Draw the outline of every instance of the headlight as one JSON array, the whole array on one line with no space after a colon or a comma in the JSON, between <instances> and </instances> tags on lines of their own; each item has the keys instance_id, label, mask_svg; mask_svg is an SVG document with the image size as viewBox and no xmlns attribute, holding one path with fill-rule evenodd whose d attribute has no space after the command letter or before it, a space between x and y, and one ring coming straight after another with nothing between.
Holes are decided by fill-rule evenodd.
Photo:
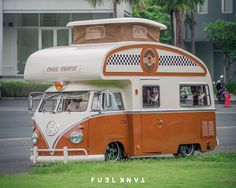
<instances>
[{"instance_id":1,"label":"headlight","mask_svg":"<svg viewBox=\"0 0 236 188\"><path fill-rule=\"evenodd\" d=\"M82 142L83 138L83 134L76 131L75 131L71 133L70 136L70 141L74 144L78 144Z\"/></svg>"},{"instance_id":2,"label":"headlight","mask_svg":"<svg viewBox=\"0 0 236 188\"><path fill-rule=\"evenodd\" d=\"M37 143L38 137L37 133L34 132L32 135L32 143L35 144Z\"/></svg>"}]
</instances>

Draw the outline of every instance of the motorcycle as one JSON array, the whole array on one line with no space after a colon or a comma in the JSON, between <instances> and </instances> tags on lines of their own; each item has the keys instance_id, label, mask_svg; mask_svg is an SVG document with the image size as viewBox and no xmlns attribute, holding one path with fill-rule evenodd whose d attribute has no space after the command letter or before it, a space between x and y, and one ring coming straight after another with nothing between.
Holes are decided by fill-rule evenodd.
<instances>
[{"instance_id":1,"label":"motorcycle","mask_svg":"<svg viewBox=\"0 0 236 188\"><path fill-rule=\"evenodd\" d=\"M216 96L217 99L219 103L224 103L226 98L226 94L227 90L224 83L223 79L223 75L221 75L219 80L216 82L215 86L217 91Z\"/></svg>"}]
</instances>

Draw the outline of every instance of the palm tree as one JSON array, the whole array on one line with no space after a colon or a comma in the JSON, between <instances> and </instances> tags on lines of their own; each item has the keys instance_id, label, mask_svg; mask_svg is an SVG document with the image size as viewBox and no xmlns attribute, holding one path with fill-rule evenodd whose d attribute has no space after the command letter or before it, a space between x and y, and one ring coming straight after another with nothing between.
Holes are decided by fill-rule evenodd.
<instances>
[{"instance_id":1,"label":"palm tree","mask_svg":"<svg viewBox=\"0 0 236 188\"><path fill-rule=\"evenodd\" d=\"M128 0L112 0L113 2L113 17L116 18L117 18L117 5L121 4L121 2L126 1ZM91 5L95 7L98 5L96 4L101 5L103 2L103 0L88 0Z\"/></svg>"},{"instance_id":2,"label":"palm tree","mask_svg":"<svg viewBox=\"0 0 236 188\"><path fill-rule=\"evenodd\" d=\"M164 8L170 15L171 21L171 41L172 45L176 45L175 36L175 5L174 1L169 0L165 1L167 0L154 0L154 4L155 3L160 6Z\"/></svg>"},{"instance_id":3,"label":"palm tree","mask_svg":"<svg viewBox=\"0 0 236 188\"><path fill-rule=\"evenodd\" d=\"M112 0L113 2L113 17L116 18L117 18L117 5L121 4L122 2L129 1L136 4L141 7L145 6L144 5L144 0ZM86 0L94 7L98 6L97 5L98 3L99 7L103 2L103 0Z\"/></svg>"},{"instance_id":4,"label":"palm tree","mask_svg":"<svg viewBox=\"0 0 236 188\"><path fill-rule=\"evenodd\" d=\"M184 36L183 38L184 30L184 14L188 11L190 10L192 13L194 9L195 11L195 4L198 3L203 3L204 0L155 0L156 3L167 10L169 13L171 17L172 37L172 44L176 45L178 47L183 48L184 46ZM194 36L194 17L193 15L191 31L193 31L193 33L192 33ZM176 25L174 21L174 20L176 20ZM176 40L175 37L175 33L176 35ZM176 34L175 32L176 29Z\"/></svg>"},{"instance_id":5,"label":"palm tree","mask_svg":"<svg viewBox=\"0 0 236 188\"><path fill-rule=\"evenodd\" d=\"M183 48L183 29L184 13L187 7L186 4L190 3L189 2L189 0L156 0L156 3L160 5L162 7L166 9L169 13L171 17L172 35L172 44L178 47ZM176 23L175 25L175 21L176 19Z\"/></svg>"},{"instance_id":6,"label":"palm tree","mask_svg":"<svg viewBox=\"0 0 236 188\"><path fill-rule=\"evenodd\" d=\"M196 26L195 20L195 16L196 8L197 4L201 4L201 6L204 2L204 0L191 0L192 3L190 7L193 7L190 9L191 15L190 19L190 23L189 27L190 25L191 35L191 50L194 55L195 53L195 24Z\"/></svg>"}]
</instances>

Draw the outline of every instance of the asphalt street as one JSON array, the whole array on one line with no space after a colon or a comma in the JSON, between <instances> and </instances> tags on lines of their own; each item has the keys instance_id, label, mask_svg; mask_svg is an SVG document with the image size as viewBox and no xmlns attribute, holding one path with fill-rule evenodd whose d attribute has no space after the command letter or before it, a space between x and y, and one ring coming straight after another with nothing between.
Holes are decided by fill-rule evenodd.
<instances>
[{"instance_id":1,"label":"asphalt street","mask_svg":"<svg viewBox=\"0 0 236 188\"><path fill-rule=\"evenodd\" d=\"M31 140L30 138L32 134L31 123L31 116L27 109L27 100L0 100L0 143L1 147L0 156L0 173L18 173L27 171L32 168L32 164L29 160L29 150L31 146ZM215 152L224 151L236 151L236 102L227 108L222 105L216 104L217 133L220 144Z\"/></svg>"}]
</instances>

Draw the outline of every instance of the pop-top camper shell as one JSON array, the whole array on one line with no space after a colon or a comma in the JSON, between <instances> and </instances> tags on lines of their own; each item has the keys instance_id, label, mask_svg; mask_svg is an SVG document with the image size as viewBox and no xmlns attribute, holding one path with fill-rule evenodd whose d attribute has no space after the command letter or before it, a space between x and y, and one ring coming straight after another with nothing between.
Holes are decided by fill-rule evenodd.
<instances>
[{"instance_id":1,"label":"pop-top camper shell","mask_svg":"<svg viewBox=\"0 0 236 188\"><path fill-rule=\"evenodd\" d=\"M117 147L124 157L146 156L171 153L176 154L181 153L180 149L186 147L197 147L203 152L214 149L217 145L216 140L215 110L212 83L208 69L200 59L184 50L168 45L159 43L160 30L167 28L163 25L153 21L135 18L124 18L120 19L112 19L72 22L66 26L73 27L73 44L68 47L58 47L41 50L31 55L26 64L24 77L26 81L35 82L52 83L60 81L65 84L59 92L64 93L80 91L90 91L87 109L83 112L72 112L48 113L37 110L34 115L34 132L37 136L37 141L34 145L31 159L35 162L49 162L57 160L73 160L92 159L103 160L110 146ZM104 110L96 111L92 109L97 92L103 93L120 92L123 106L120 110ZM188 93L191 87L201 87L205 92L204 105L181 105L181 90L185 89L184 93ZM158 89L159 95L159 104L155 106L144 107L145 89ZM77 131L84 139L78 144L74 144L69 141L72 133ZM53 135L47 134L52 123L59 130ZM53 85L45 93L55 93L59 91ZM105 99L101 99L104 104Z\"/></svg>"}]
</instances>

